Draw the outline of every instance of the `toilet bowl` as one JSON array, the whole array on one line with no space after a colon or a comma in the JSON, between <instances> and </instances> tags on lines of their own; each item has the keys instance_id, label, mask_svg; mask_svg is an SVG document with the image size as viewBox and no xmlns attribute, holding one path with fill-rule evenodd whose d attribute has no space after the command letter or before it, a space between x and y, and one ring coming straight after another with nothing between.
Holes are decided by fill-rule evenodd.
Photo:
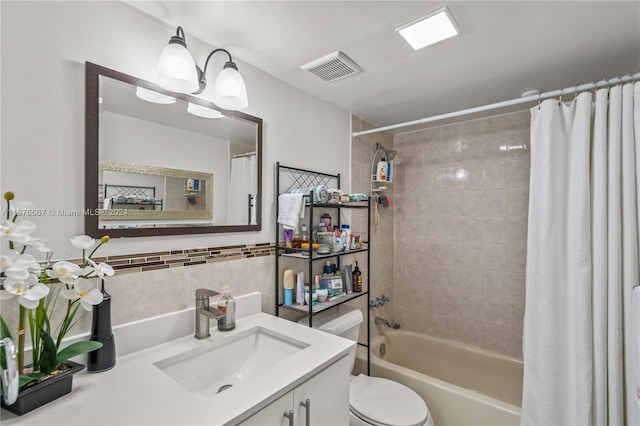
<instances>
[{"instance_id":1,"label":"toilet bowl","mask_svg":"<svg viewBox=\"0 0 640 426\"><path fill-rule=\"evenodd\" d=\"M378 426L435 426L425 401L419 395L409 388L401 384L387 379L362 375L352 378L350 384L350 426L357 426L373 425ZM326 332L356 341L358 336L359 327L363 320L363 315L359 309L343 304L315 315L313 321L313 327ZM356 349L354 348L349 354L352 370L355 363ZM308 325L308 317L298 321L303 324Z\"/></svg>"}]
</instances>

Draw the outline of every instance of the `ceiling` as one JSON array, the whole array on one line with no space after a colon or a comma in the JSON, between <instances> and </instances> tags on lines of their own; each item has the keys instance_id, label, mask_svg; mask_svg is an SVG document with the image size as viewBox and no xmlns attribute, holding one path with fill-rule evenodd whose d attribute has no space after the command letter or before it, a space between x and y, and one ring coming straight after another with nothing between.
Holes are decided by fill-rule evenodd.
<instances>
[{"instance_id":1,"label":"ceiling","mask_svg":"<svg viewBox=\"0 0 640 426\"><path fill-rule=\"evenodd\" d=\"M524 91L534 89L549 91L640 71L640 1L447 1L129 1L131 5L173 26L181 25L187 34L197 37L214 46L228 49L233 56L315 96L350 112L378 126L384 126L516 98ZM449 8L461 32L458 36L415 51L394 31L405 23L445 5ZM301 69L302 65L337 50L342 51L364 69L362 73L329 83Z\"/></svg>"}]
</instances>

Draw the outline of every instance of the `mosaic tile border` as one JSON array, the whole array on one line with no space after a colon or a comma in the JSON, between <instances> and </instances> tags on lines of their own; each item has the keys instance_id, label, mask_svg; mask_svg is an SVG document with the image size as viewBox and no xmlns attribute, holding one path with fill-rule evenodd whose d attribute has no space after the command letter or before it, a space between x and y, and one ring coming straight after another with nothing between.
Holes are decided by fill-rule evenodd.
<instances>
[{"instance_id":1,"label":"mosaic tile border","mask_svg":"<svg viewBox=\"0 0 640 426\"><path fill-rule=\"evenodd\" d=\"M275 255L275 242L247 244L228 246L174 250L156 252L109 256L96 258L97 262L105 262L114 268L117 274L141 272L153 270L184 267L201 264Z\"/></svg>"}]
</instances>

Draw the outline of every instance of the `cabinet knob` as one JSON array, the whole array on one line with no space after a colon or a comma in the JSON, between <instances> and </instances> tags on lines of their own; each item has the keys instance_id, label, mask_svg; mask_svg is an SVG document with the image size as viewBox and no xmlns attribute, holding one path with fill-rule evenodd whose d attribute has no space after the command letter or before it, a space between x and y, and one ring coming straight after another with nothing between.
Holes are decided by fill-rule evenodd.
<instances>
[{"instance_id":1,"label":"cabinet knob","mask_svg":"<svg viewBox=\"0 0 640 426\"><path fill-rule=\"evenodd\" d=\"M304 407L306 412L305 415L305 426L310 426L310 419L311 415L310 410L310 399L306 399L306 401L304 402L300 402L300 406Z\"/></svg>"},{"instance_id":2,"label":"cabinet knob","mask_svg":"<svg viewBox=\"0 0 640 426\"><path fill-rule=\"evenodd\" d=\"M283 415L284 417L288 419L289 425L290 426L294 426L294 412L293 410L289 410L288 414L286 411Z\"/></svg>"}]
</instances>

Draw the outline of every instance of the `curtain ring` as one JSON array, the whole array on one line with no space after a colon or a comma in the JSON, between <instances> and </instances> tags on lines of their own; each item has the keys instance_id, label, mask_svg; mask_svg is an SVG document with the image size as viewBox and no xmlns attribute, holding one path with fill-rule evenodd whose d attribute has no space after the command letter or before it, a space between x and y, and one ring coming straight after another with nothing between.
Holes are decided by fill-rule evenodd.
<instances>
[{"instance_id":1,"label":"curtain ring","mask_svg":"<svg viewBox=\"0 0 640 426\"><path fill-rule=\"evenodd\" d=\"M560 89L560 91L558 105L561 105L562 103L562 89Z\"/></svg>"},{"instance_id":2,"label":"curtain ring","mask_svg":"<svg viewBox=\"0 0 640 426\"><path fill-rule=\"evenodd\" d=\"M573 102L575 102L577 98L579 92L578 91L578 86L577 83L574 87L574 95Z\"/></svg>"},{"instance_id":3,"label":"curtain ring","mask_svg":"<svg viewBox=\"0 0 640 426\"><path fill-rule=\"evenodd\" d=\"M541 97L542 93L541 91L538 95L538 100L537 105L539 111L541 107Z\"/></svg>"}]
</instances>

